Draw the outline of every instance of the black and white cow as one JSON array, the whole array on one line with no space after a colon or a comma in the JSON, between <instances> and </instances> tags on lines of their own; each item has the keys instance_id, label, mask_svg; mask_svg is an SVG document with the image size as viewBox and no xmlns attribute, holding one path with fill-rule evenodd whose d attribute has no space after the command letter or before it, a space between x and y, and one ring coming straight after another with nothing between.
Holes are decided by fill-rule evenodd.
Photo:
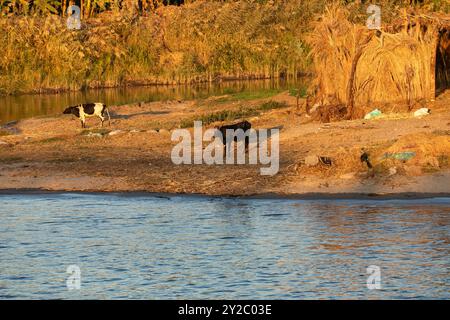
<instances>
[{"instance_id":1,"label":"black and white cow","mask_svg":"<svg viewBox=\"0 0 450 320\"><path fill-rule=\"evenodd\" d=\"M82 128L86 128L86 118L96 116L100 118L102 127L105 120L104 114L106 113L108 117L109 125L111 125L110 119L110 115L108 109L105 104L101 103L87 103L85 104L81 104L76 106L72 106L65 109L63 113L66 114L72 114L79 118L81 122Z\"/></svg>"}]
</instances>

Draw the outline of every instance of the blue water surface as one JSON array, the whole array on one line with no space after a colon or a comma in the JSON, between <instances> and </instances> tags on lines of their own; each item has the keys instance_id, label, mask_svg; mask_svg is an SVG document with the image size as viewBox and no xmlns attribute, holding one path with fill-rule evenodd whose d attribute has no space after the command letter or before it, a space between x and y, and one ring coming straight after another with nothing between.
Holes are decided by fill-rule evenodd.
<instances>
[{"instance_id":1,"label":"blue water surface","mask_svg":"<svg viewBox=\"0 0 450 320\"><path fill-rule=\"evenodd\" d=\"M0 195L0 299L179 299L353 299L450 298L450 199L404 200L306 200L136 196L96 194L31 194L9 195ZM368 290L367 266L379 266L381 290ZM67 267L77 265L81 270L80 289L69 290Z\"/></svg>"}]
</instances>

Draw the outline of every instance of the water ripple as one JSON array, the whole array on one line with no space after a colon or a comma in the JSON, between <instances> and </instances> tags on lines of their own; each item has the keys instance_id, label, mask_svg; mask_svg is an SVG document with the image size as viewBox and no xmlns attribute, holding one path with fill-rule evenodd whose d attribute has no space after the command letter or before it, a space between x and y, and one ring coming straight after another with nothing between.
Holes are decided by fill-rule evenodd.
<instances>
[{"instance_id":1,"label":"water ripple","mask_svg":"<svg viewBox=\"0 0 450 320\"><path fill-rule=\"evenodd\" d=\"M125 298L142 299L174 298L197 299L211 298L224 299L297 299L314 298L359 299L450 298L450 199L369 201L365 200L266 200L170 197L132 197L120 195L51 194L47 195L0 195L0 299L36 298L53 299L121 299ZM370 264L381 267L382 290L368 290L366 286L367 274L366 269ZM67 290L68 265L78 265L81 270L81 290Z\"/></svg>"}]
</instances>

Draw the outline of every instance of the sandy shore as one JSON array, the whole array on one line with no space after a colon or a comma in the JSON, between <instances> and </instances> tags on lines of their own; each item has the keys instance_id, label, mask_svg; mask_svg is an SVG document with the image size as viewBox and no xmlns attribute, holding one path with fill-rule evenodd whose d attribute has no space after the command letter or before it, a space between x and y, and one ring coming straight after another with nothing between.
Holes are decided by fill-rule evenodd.
<instances>
[{"instance_id":1,"label":"sandy shore","mask_svg":"<svg viewBox=\"0 0 450 320\"><path fill-rule=\"evenodd\" d=\"M388 114L384 119L344 121L325 124L311 121L301 108L296 108L296 100L285 93L267 99L247 100L241 101L225 97L194 101L173 101L110 107L113 117L111 126L99 131L99 119L88 119L88 130L81 130L78 120L69 115L22 120L0 130L0 188L5 193L31 191L111 192L232 196L314 198L359 198L363 197L398 198L450 196L450 113L448 108L450 96L447 92L430 105L432 114L421 119L415 118L408 114ZM182 121L213 112L254 107L271 100L286 103L287 107L266 111L248 119L255 128L270 128L283 125L280 135L280 170L275 176L261 176L260 165L174 165L170 159L171 150L176 143L171 141L171 133ZM320 164L313 166L305 165L305 158L312 155L332 158L332 166ZM414 157L405 161L386 158L385 154L397 154L403 152L414 152ZM374 167L371 171L360 160L362 147L368 152ZM208 127L220 124L212 123Z\"/></svg>"}]
</instances>

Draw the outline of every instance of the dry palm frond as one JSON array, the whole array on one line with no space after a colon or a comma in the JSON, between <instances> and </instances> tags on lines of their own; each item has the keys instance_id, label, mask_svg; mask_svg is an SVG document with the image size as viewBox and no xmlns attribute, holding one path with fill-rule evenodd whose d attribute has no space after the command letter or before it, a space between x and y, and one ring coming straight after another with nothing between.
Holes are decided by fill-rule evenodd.
<instances>
[{"instance_id":1,"label":"dry palm frond","mask_svg":"<svg viewBox=\"0 0 450 320\"><path fill-rule=\"evenodd\" d=\"M316 99L323 104L339 102L351 108L353 103L360 108L375 103L394 102L401 103L410 107L416 101L427 98L434 92L433 71L433 56L436 45L437 26L429 23L426 28L422 28L419 19L407 22L407 28L401 32L393 33L369 30L364 26L351 23L348 19L348 11L336 6L328 8L323 16L314 26L314 30L309 37L314 67L316 71L316 77L314 84L317 94Z\"/></svg>"}]
</instances>

